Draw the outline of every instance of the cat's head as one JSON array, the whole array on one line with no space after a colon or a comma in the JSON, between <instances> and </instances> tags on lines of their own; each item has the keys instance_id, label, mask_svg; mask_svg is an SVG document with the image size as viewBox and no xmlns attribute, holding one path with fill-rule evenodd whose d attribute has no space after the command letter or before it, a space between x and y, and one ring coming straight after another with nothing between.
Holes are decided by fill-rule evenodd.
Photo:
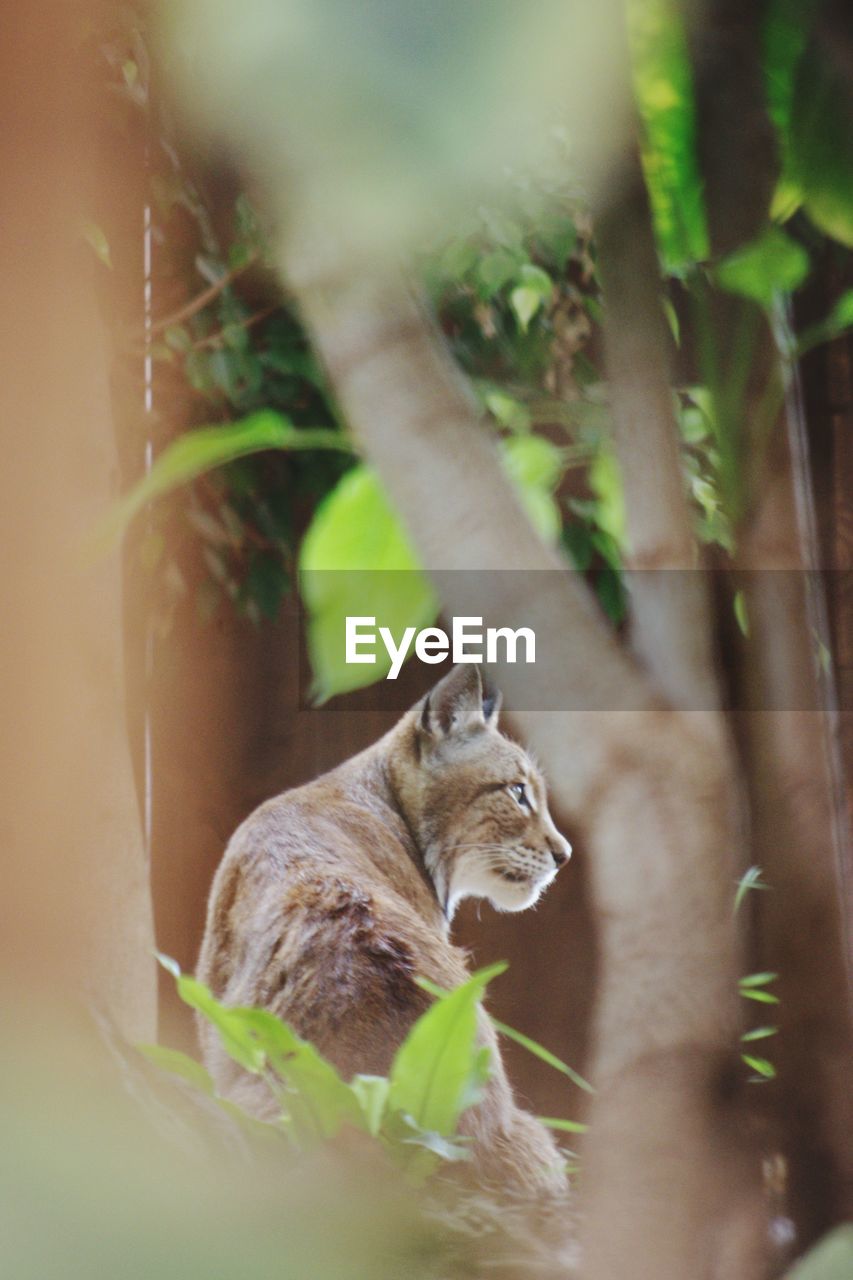
<instances>
[{"instance_id":1,"label":"cat's head","mask_svg":"<svg viewBox=\"0 0 853 1280\"><path fill-rule=\"evenodd\" d=\"M570 856L572 847L557 830L549 813L544 779L529 755L497 728L500 695L484 686L478 665L456 666L408 715L403 724L407 747L395 781L405 813L448 917L463 897L486 897L498 910L519 911L532 905Z\"/></svg>"}]
</instances>

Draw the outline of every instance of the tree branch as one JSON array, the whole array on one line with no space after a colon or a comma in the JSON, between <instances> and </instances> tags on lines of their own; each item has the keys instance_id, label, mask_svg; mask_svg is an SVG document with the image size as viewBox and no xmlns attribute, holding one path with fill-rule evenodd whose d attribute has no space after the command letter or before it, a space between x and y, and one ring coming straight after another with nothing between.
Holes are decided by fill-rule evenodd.
<instances>
[{"instance_id":1,"label":"tree branch","mask_svg":"<svg viewBox=\"0 0 853 1280\"><path fill-rule=\"evenodd\" d=\"M625 166L617 196L598 219L597 236L605 315L605 338L614 442L624 487L628 542L629 585L632 608L632 644L670 700L686 708L707 708L719 705L712 653L711 608L690 521L667 358L667 336L664 330L659 269L643 178L633 153Z\"/></svg>"},{"instance_id":2,"label":"tree branch","mask_svg":"<svg viewBox=\"0 0 853 1280\"><path fill-rule=\"evenodd\" d=\"M594 1076L598 1090L587 1157L591 1171L586 1252L590 1280L630 1274L638 1280L681 1280L688 1274L705 1274L703 1230L743 1188L727 1160L709 1159L710 1136L722 1106L721 1072L733 1056L739 1024L736 950L731 910L737 828L727 741L715 713L687 716L667 709L597 616L582 583L537 539L510 488L468 393L425 313L401 285L322 271L335 253L301 255L298 240L286 251L286 270L347 419L385 482L427 569L523 570L517 574L438 574L448 611L481 614L487 625L528 625L560 637L560 662L545 672L552 711L517 715L529 740L546 761L556 801L577 814L590 853L593 897L601 937L602 973L597 1012ZM530 687L516 666L498 668L510 706L530 705ZM639 1191L635 1171L656 1148L654 1175ZM649 1228L667 1204L666 1229ZM721 1145L736 1152L739 1140L726 1136ZM622 1232L613 1234L614 1217L624 1219Z\"/></svg>"}]
</instances>

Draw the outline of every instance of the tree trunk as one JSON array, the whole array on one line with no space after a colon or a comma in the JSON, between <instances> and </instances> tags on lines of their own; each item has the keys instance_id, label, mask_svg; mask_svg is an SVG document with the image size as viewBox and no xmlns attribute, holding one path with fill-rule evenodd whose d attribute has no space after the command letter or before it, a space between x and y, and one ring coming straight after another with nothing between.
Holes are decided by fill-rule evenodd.
<instances>
[{"instance_id":1,"label":"tree trunk","mask_svg":"<svg viewBox=\"0 0 853 1280\"><path fill-rule=\"evenodd\" d=\"M2 769L5 844L12 854L2 897L0 936L14 993L31 1016L65 1016L84 995L132 1038L152 1038L155 1028L153 937L147 871L124 725L120 576L116 556L93 561L84 551L85 541L115 495L115 455L102 339L94 303L94 273L99 267L80 230L91 211L85 170L93 152L87 85L68 52L79 40L77 7L45 3L9 13L0 80L6 118L17 123L3 135L4 208L0 236L4 290L3 329L3 543L8 569L2 668L4 677Z\"/></svg>"},{"instance_id":2,"label":"tree trunk","mask_svg":"<svg viewBox=\"0 0 853 1280\"><path fill-rule=\"evenodd\" d=\"M686 715L668 709L647 677L622 653L578 581L537 539L521 511L457 374L421 310L396 283L314 274L320 256L302 255L297 237L285 252L285 270L345 412L405 521L424 564L436 575L448 613L482 614L485 625L531 626L539 633L560 636L560 660L526 678L510 664L497 670L511 706L549 705L556 710L518 714L528 739L544 760L556 799L577 817L590 852L593 905L599 934L601 965L592 1074L598 1090L587 1151L586 1275L595 1280L626 1274L658 1280L717 1274L713 1226L728 1215L732 1199L744 1204L738 1144L725 1117L739 1021L736 948L732 918L733 851L739 838L729 744L715 713ZM435 572L465 568L478 574Z\"/></svg>"}]
</instances>

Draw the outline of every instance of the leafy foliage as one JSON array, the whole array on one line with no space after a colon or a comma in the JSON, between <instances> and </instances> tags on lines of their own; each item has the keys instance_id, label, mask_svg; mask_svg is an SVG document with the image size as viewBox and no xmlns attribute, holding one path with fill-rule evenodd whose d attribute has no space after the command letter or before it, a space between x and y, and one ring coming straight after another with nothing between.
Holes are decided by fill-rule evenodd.
<instances>
[{"instance_id":1,"label":"leafy foliage","mask_svg":"<svg viewBox=\"0 0 853 1280\"><path fill-rule=\"evenodd\" d=\"M488 982L507 967L502 963L476 973L458 989L441 997L418 1019L397 1053L388 1078L357 1074L348 1084L318 1051L268 1010L224 1006L199 979L182 974L173 960L160 956L161 963L174 975L181 998L212 1024L227 1054L247 1072L264 1079L280 1111L274 1126L299 1151L334 1138L347 1126L376 1138L412 1181L421 1182L444 1162L468 1159L468 1152L457 1132L461 1114L478 1100L489 1075L488 1051L477 1045L477 1010ZM213 1081L203 1067L183 1053L158 1046L141 1046L147 1058L209 1096L215 1096Z\"/></svg>"},{"instance_id":2,"label":"leafy foliage","mask_svg":"<svg viewBox=\"0 0 853 1280\"><path fill-rule=\"evenodd\" d=\"M161 140L152 169L152 201L173 274L184 279L184 299L167 315L155 315L150 350L161 385L181 387L188 412L181 428L162 422L154 467L114 514L114 528L145 505L150 520L141 560L172 595L193 589L205 617L225 598L257 621L273 617L298 576L307 609L316 694L322 698L384 677L384 665L343 667L340 618L347 613L375 615L399 634L399 624L427 626L439 609L399 522L369 469L358 465L299 318L274 285L263 223L245 192L212 197L186 162L169 120L151 97L144 25L132 17L103 43L110 87L128 115L145 116ZM711 262L699 158L692 68L681 8L674 0L632 1L628 9L634 92L642 130L642 156L661 262L661 298L676 344L689 334L698 365L674 393L686 482L699 538L729 553L749 497L742 465L745 422L761 439L775 421L784 376L774 371L761 404L745 412L751 364L764 314L807 280L811 264L800 221L779 227L798 207L825 233L849 245L853 201L848 92L811 33L817 0L775 0L768 8L762 47L767 108L778 135L782 177L761 234L720 262ZM609 442L610 412L605 380L597 366L602 318L590 216L573 182L570 153L557 137L550 174L509 173L505 200L479 209L445 241L425 245L412 266L425 283L446 338L473 386L531 518L543 537L561 543L569 563L588 577L614 626L625 618L621 485ZM784 361L852 326L853 308L846 293L793 346L774 322ZM736 341L717 351L709 316L719 288L741 300ZM190 527L201 554L195 563L175 563L167 531L176 521ZM86 234L102 261L113 260L107 238L94 221ZM372 586L365 578L348 588L332 571L377 571ZM168 492L172 497L151 509L150 499Z\"/></svg>"},{"instance_id":3,"label":"leafy foliage","mask_svg":"<svg viewBox=\"0 0 853 1280\"><path fill-rule=\"evenodd\" d=\"M428 1010L415 1022L394 1057L388 1077L356 1074L348 1083L314 1047L268 1010L224 1006L199 979L183 974L174 960L161 955L159 961L174 976L180 997L213 1026L226 1053L246 1071L264 1081L279 1110L273 1123L256 1122L233 1103L217 1096L213 1080L203 1066L184 1053L159 1045L137 1046L146 1059L210 1099L252 1131L281 1138L298 1152L334 1139L347 1127L374 1138L415 1185L419 1184L446 1165L469 1159L467 1141L458 1133L461 1116L481 1099L491 1068L489 1049L479 1043L478 1026L484 1015L480 1005L488 984L508 968L504 961L479 970L453 991L445 992L423 978L417 981L436 998ZM542 1046L500 1023L493 1025L588 1091L591 1086ZM586 1126L569 1120L548 1117L541 1123L559 1131L583 1133Z\"/></svg>"},{"instance_id":4,"label":"leafy foliage","mask_svg":"<svg viewBox=\"0 0 853 1280\"><path fill-rule=\"evenodd\" d=\"M315 679L315 696L320 700L383 678L391 666L387 653L378 652L376 665L355 665L345 662L345 620L347 616L371 616L399 637L407 627L424 628L436 620L440 604L421 567L400 519L390 505L374 471L363 464L348 472L320 505L302 543L299 561L301 594L308 612L308 642ZM552 495L561 473L561 453L551 442L541 437L527 435L508 438L500 444L502 462L533 522L542 535L554 541L560 526L560 513Z\"/></svg>"}]
</instances>

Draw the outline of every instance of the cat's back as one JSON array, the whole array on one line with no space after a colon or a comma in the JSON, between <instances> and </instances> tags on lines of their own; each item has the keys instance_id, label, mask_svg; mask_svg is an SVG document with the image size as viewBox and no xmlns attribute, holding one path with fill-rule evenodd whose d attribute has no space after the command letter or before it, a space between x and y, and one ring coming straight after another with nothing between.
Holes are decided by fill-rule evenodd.
<instances>
[{"instance_id":1,"label":"cat's back","mask_svg":"<svg viewBox=\"0 0 853 1280\"><path fill-rule=\"evenodd\" d=\"M393 1044L424 1007L427 999L414 981L417 974L443 971L448 979L464 980L464 961L427 924L440 922L440 914L427 882L406 847L405 833L371 782L369 771L343 768L264 803L235 831L217 872L211 892L197 976L226 1004L265 1007L279 1014L346 1071L350 1067L347 1022L353 1018L387 1026L390 1034L377 1044L374 1064L357 1063L359 1069L385 1070ZM204 1028L205 1056L226 1071L215 1045Z\"/></svg>"}]
</instances>

